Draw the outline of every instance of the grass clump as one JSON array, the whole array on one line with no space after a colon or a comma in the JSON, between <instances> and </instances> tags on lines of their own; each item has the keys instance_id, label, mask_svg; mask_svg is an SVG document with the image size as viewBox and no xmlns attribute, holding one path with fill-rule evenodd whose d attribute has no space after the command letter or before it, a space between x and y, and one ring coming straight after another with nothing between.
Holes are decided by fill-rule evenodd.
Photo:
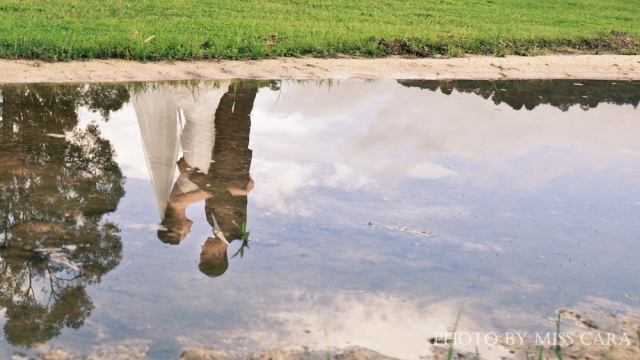
<instances>
[{"instance_id":1,"label":"grass clump","mask_svg":"<svg viewBox=\"0 0 640 360\"><path fill-rule=\"evenodd\" d=\"M309 0L200 0L187 2L178 0L64 0L3 0L0 4L0 57L35 59L50 61L98 58L116 58L140 60L253 59L311 54L321 57L343 54L375 57L396 54L416 56L482 54L509 55L539 55L549 51L566 50L628 54L640 54L640 2L632 0Z\"/></svg>"}]
</instances>

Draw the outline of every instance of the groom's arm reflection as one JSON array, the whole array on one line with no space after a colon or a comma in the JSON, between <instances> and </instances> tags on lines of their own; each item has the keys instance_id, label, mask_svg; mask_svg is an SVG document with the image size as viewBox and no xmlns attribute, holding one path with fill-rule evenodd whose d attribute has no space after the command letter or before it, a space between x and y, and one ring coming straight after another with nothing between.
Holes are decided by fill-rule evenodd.
<instances>
[{"instance_id":1,"label":"groom's arm reflection","mask_svg":"<svg viewBox=\"0 0 640 360\"><path fill-rule=\"evenodd\" d=\"M247 196L253 187L253 181L249 174L253 151L248 148L251 122L250 117L257 89L234 91L230 89L222 98L215 115L215 143L212 157L214 161L206 174L201 172L196 169L188 170L188 164L179 162L183 174L187 171L189 181L193 182L208 194L205 204L206 217L213 230L213 237L209 237L202 246L199 269L205 274L212 277L220 276L228 269L227 249L229 242L243 237L242 224L246 224L247 212Z\"/></svg>"}]
</instances>

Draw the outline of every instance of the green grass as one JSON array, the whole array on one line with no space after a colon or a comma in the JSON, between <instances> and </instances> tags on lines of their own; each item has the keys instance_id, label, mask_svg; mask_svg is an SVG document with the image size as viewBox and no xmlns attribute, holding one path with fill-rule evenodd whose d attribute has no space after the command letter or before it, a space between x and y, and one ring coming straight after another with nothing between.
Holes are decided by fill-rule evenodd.
<instances>
[{"instance_id":1,"label":"green grass","mask_svg":"<svg viewBox=\"0 0 640 360\"><path fill-rule=\"evenodd\" d=\"M241 237L242 242L241 246L237 251L231 258L235 258L239 253L242 259L242 256L243 258L245 248L249 249L249 244L248 246L249 241L250 231L248 231L246 226L246 222L242 222L242 226L238 225L234 220L233 222L237 228L241 231L241 233L242 239Z\"/></svg>"},{"instance_id":2,"label":"green grass","mask_svg":"<svg viewBox=\"0 0 640 360\"><path fill-rule=\"evenodd\" d=\"M452 360L453 357L455 338L457 330L462 314L464 307L464 302L463 302L460 308L458 313L453 327L453 332L452 330L454 340L452 340L448 350L447 356L447 360ZM476 350L477 352L477 347Z\"/></svg>"},{"instance_id":3,"label":"green grass","mask_svg":"<svg viewBox=\"0 0 640 360\"><path fill-rule=\"evenodd\" d=\"M252 59L310 54L317 56L331 56L338 53L367 56L381 56L392 53L426 56L436 54L459 56L470 53L503 55L507 54L538 55L550 50L580 49L592 52L607 51L629 54L640 52L640 1L636 0L194 0L0 0L0 58L39 59L49 61L96 58L119 58L140 60L239 59Z\"/></svg>"}]
</instances>

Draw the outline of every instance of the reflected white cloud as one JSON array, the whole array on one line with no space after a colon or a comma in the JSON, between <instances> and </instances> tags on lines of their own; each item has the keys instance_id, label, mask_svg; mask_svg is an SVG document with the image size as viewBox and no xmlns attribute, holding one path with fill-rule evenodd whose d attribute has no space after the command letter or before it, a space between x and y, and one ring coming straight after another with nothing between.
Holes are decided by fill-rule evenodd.
<instances>
[{"instance_id":1,"label":"reflected white cloud","mask_svg":"<svg viewBox=\"0 0 640 360\"><path fill-rule=\"evenodd\" d=\"M439 165L433 163L425 162L415 166L409 171L409 175L417 178L426 179L436 179L445 177L450 176L454 176L458 174L456 172Z\"/></svg>"},{"instance_id":2,"label":"reflected white cloud","mask_svg":"<svg viewBox=\"0 0 640 360\"><path fill-rule=\"evenodd\" d=\"M538 106L534 111L514 110L505 104L497 105L474 94L454 93L450 95L401 86L395 82L383 81L365 84L358 81L343 81L330 88L291 83L282 84L282 95L264 90L258 96L254 110L251 145L257 155L254 167L257 179L263 176L259 170L279 168L281 173L268 171L282 180L268 179L270 183L286 181L287 191L277 191L269 186L259 201L259 206L283 213L292 208L287 204L297 191L307 186L322 186L348 189L387 186L407 178L436 179L458 176L473 176L478 184L490 185L506 179L515 187L534 187L580 168L603 169L622 152L629 156L638 157L640 144L636 139L640 126L634 107L603 104L586 112L576 106L565 112L547 105ZM464 174L440 164L446 158L457 158L484 164L482 173Z\"/></svg>"},{"instance_id":3,"label":"reflected white cloud","mask_svg":"<svg viewBox=\"0 0 640 360\"><path fill-rule=\"evenodd\" d=\"M428 340L433 337L435 332L443 332L451 328L463 300L453 300L432 304L422 301L403 299L389 294L379 293L345 294L337 291L322 294L310 295L302 291L292 292L281 295L283 303L278 306L278 310L270 312L256 322L257 328L226 333L226 337L233 343L238 343L242 339L248 339L260 348L270 348L294 344L321 350L329 348L342 348L352 345L361 346L391 356L403 359L417 359L421 356L429 355L431 345ZM459 331L477 331L480 327L470 319L462 318ZM270 328L262 328L266 322Z\"/></svg>"},{"instance_id":4,"label":"reflected white cloud","mask_svg":"<svg viewBox=\"0 0 640 360\"><path fill-rule=\"evenodd\" d=\"M85 108L80 108L78 112L78 128L85 128L92 121L96 121L103 136L111 142L116 152L116 159L124 176L129 179L141 179L148 180L149 176L141 141L140 129L138 125L134 109L130 103L124 106L121 110L111 113L110 118L108 122L101 121L99 114L92 112Z\"/></svg>"},{"instance_id":5,"label":"reflected white cloud","mask_svg":"<svg viewBox=\"0 0 640 360\"><path fill-rule=\"evenodd\" d=\"M304 163L288 161L255 161L252 170L252 176L260 188L259 192L252 194L252 199L260 207L267 208L271 211L279 213L290 213L295 212L301 215L311 215L311 209L304 204L297 203L292 198L302 190L316 187L337 188L348 190L360 189L373 183L371 176L366 169L359 169L343 164Z\"/></svg>"}]
</instances>

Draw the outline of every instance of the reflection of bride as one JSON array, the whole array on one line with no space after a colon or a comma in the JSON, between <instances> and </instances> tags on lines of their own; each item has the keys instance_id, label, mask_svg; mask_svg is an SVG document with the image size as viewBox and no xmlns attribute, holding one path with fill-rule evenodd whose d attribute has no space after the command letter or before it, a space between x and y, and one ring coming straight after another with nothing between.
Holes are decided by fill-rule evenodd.
<instances>
[{"instance_id":1,"label":"reflection of bride","mask_svg":"<svg viewBox=\"0 0 640 360\"><path fill-rule=\"evenodd\" d=\"M240 237L238 233L239 225L246 222L246 206L247 194L254 187L249 175L251 152L248 148L250 121L249 117L256 91L242 92L226 92L221 89L214 89L195 93L190 89L179 88L170 90L150 89L135 97L133 103L140 125L146 159L160 213L161 225L157 237L165 243L177 245L182 242L190 230L193 223L186 215L186 208L190 205L205 199L205 210L207 219L212 228L214 236L208 238L202 246L200 270L210 276L218 276L225 272L228 265L226 251L230 241ZM172 187L176 163L180 147L184 156L177 161L179 175ZM216 144L216 127L219 127L218 142ZM214 163L213 154L218 161Z\"/></svg>"},{"instance_id":2,"label":"reflection of bride","mask_svg":"<svg viewBox=\"0 0 640 360\"><path fill-rule=\"evenodd\" d=\"M183 87L168 89L150 89L135 97L133 102L140 125L150 175L160 212L161 224L158 236L161 241L170 244L179 244L189 232L193 223L186 215L186 207L208 197L207 193L186 178L186 173L196 168L206 173L212 160L212 152L215 140L215 112L225 90L213 89L199 92ZM180 148L184 156L177 162L181 171L172 189L169 190L175 174L175 164Z\"/></svg>"}]
</instances>

